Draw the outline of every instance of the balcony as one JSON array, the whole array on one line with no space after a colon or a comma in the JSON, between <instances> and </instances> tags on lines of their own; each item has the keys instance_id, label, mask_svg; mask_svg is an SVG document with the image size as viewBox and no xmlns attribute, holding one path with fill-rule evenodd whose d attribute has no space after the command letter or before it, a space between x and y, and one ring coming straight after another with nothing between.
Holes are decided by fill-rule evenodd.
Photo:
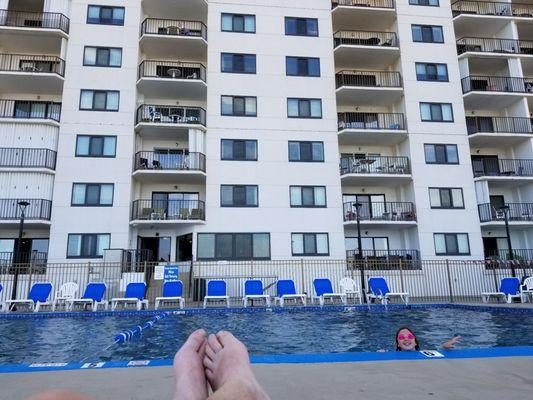
<instances>
[{"instance_id":1,"label":"balcony","mask_svg":"<svg viewBox=\"0 0 533 400\"><path fill-rule=\"evenodd\" d=\"M505 206L509 206L508 217L509 225L529 225L533 224L533 203L505 203ZM505 216L504 211L501 211L489 203L479 204L478 207L479 215L482 226L489 226L505 225Z\"/></svg>"},{"instance_id":2,"label":"balcony","mask_svg":"<svg viewBox=\"0 0 533 400\"><path fill-rule=\"evenodd\" d=\"M147 18L141 23L141 30L140 45L143 52L151 57L162 58L172 58L177 59L185 56L188 60L201 61L207 60L207 28L205 24L199 21L193 21Z\"/></svg>"},{"instance_id":3,"label":"balcony","mask_svg":"<svg viewBox=\"0 0 533 400\"><path fill-rule=\"evenodd\" d=\"M136 129L140 135L161 138L168 138L177 139L178 137L187 140L189 129L200 129L205 130L206 124L206 113L204 109L199 107L176 106L168 105L150 105L144 104L137 109L136 120Z\"/></svg>"},{"instance_id":4,"label":"balcony","mask_svg":"<svg viewBox=\"0 0 533 400\"><path fill-rule=\"evenodd\" d=\"M401 76L399 72L378 71L351 71L346 70L336 73L336 84L337 106L359 105L380 106L390 105L395 103L403 96L402 81Z\"/></svg>"},{"instance_id":5,"label":"balcony","mask_svg":"<svg viewBox=\"0 0 533 400\"><path fill-rule=\"evenodd\" d=\"M359 213L359 218L360 224L366 227L377 226L390 229L410 227L416 225L416 211L413 203L409 202L374 202L370 203L363 203L360 208ZM345 202L343 206L344 225L357 225L357 209L354 202Z\"/></svg>"},{"instance_id":6,"label":"balcony","mask_svg":"<svg viewBox=\"0 0 533 400\"><path fill-rule=\"evenodd\" d=\"M64 80L65 62L61 58L53 56L39 55L5 54L0 54L0 86L0 91L16 93L47 94L62 94Z\"/></svg>"},{"instance_id":7,"label":"balcony","mask_svg":"<svg viewBox=\"0 0 533 400\"><path fill-rule=\"evenodd\" d=\"M362 258L370 260L387 260L394 261L405 260L409 261L414 260L420 260L420 254L418 250L395 250L391 249L389 250L362 250ZM359 258L358 250L350 250L346 252L348 260L354 260Z\"/></svg>"},{"instance_id":8,"label":"balcony","mask_svg":"<svg viewBox=\"0 0 533 400\"><path fill-rule=\"evenodd\" d=\"M456 44L458 56L464 55L466 56L470 53L484 53L477 56L488 57L486 56L503 57L508 57L510 53L514 56L519 55L529 56L533 55L533 41L527 40L506 39L492 38L464 37L457 40Z\"/></svg>"},{"instance_id":9,"label":"balcony","mask_svg":"<svg viewBox=\"0 0 533 400\"><path fill-rule=\"evenodd\" d=\"M0 99L0 122L12 122L17 121L27 123L50 123L54 125L59 125L61 110L61 103L37 101L19 100Z\"/></svg>"},{"instance_id":10,"label":"balcony","mask_svg":"<svg viewBox=\"0 0 533 400\"><path fill-rule=\"evenodd\" d=\"M533 4L526 4L503 2L470 1L469 1L460 0L451 4L452 14L455 18L461 15L470 16L479 16L502 17L533 18Z\"/></svg>"},{"instance_id":11,"label":"balcony","mask_svg":"<svg viewBox=\"0 0 533 400\"><path fill-rule=\"evenodd\" d=\"M47 252L39 252L35 250L30 252L27 251L16 254L13 252L0 252L0 266L8 266L14 264L28 264L39 265L46 264L47 260L48 254Z\"/></svg>"},{"instance_id":12,"label":"balcony","mask_svg":"<svg viewBox=\"0 0 533 400\"><path fill-rule=\"evenodd\" d=\"M497 183L501 186L511 187L518 183L529 183L533 181L533 159L500 159L492 158L478 159L472 158L472 165L474 178L479 180L482 179Z\"/></svg>"},{"instance_id":13,"label":"balcony","mask_svg":"<svg viewBox=\"0 0 533 400\"><path fill-rule=\"evenodd\" d=\"M380 113L358 112L347 112L343 113L338 113L339 144L368 145L394 145L399 143L407 138L404 114L398 113Z\"/></svg>"},{"instance_id":14,"label":"balcony","mask_svg":"<svg viewBox=\"0 0 533 400\"><path fill-rule=\"evenodd\" d=\"M205 221L205 202L198 200L135 200L132 205L132 209L131 224L136 225L149 225L196 224L201 223Z\"/></svg>"},{"instance_id":15,"label":"balcony","mask_svg":"<svg viewBox=\"0 0 533 400\"><path fill-rule=\"evenodd\" d=\"M485 250L485 258L489 259L509 260L510 258L509 250ZM513 260L533 260L533 249L514 249L514 247L512 251L513 253Z\"/></svg>"},{"instance_id":16,"label":"balcony","mask_svg":"<svg viewBox=\"0 0 533 400\"><path fill-rule=\"evenodd\" d=\"M392 32L349 31L348 30L334 32L334 48L335 64L337 68L346 69L356 65L360 68L367 69L385 69L392 64L398 59L400 54L399 45L396 33Z\"/></svg>"},{"instance_id":17,"label":"balcony","mask_svg":"<svg viewBox=\"0 0 533 400\"><path fill-rule=\"evenodd\" d=\"M56 166L56 157L57 153L53 150L41 148L0 148L0 171L4 169L23 170L54 171Z\"/></svg>"},{"instance_id":18,"label":"balcony","mask_svg":"<svg viewBox=\"0 0 533 400\"><path fill-rule=\"evenodd\" d=\"M22 201L25 201L29 203L25 211L25 226L29 227L33 227L45 225L50 225L51 210L52 206L52 201L43 199L0 199L0 225L5 226L11 226L15 227L19 225L20 215L20 209L18 203Z\"/></svg>"},{"instance_id":19,"label":"balcony","mask_svg":"<svg viewBox=\"0 0 533 400\"><path fill-rule=\"evenodd\" d=\"M206 70L205 66L199 63L191 63L175 61L165 61L145 60L139 66L138 82L137 83L139 89L146 96L158 98L175 98L177 93L179 93L179 99L188 100L205 100L207 95L206 74Z\"/></svg>"},{"instance_id":20,"label":"balcony","mask_svg":"<svg viewBox=\"0 0 533 400\"><path fill-rule=\"evenodd\" d=\"M388 27L392 25L396 18L395 5L394 0L332 0L332 10L333 26L336 28L349 28L355 26L360 27L367 26L379 29Z\"/></svg>"},{"instance_id":21,"label":"balcony","mask_svg":"<svg viewBox=\"0 0 533 400\"><path fill-rule=\"evenodd\" d=\"M466 117L467 130L469 137L470 145L478 147L484 147L512 145L528 140L533 136L533 118L509 117L501 117L479 116L477 117Z\"/></svg>"},{"instance_id":22,"label":"balcony","mask_svg":"<svg viewBox=\"0 0 533 400\"><path fill-rule=\"evenodd\" d=\"M528 97L533 96L533 78L512 77L500 76L469 76L461 79L465 109L491 109L500 110L511 105L521 97L526 96Z\"/></svg>"},{"instance_id":23,"label":"balcony","mask_svg":"<svg viewBox=\"0 0 533 400\"><path fill-rule=\"evenodd\" d=\"M341 157L340 167L341 181L343 185L354 185L381 186L385 185L396 186L404 184L411 180L411 175L409 158L404 156L382 156L380 157L370 157L366 158L350 157Z\"/></svg>"},{"instance_id":24,"label":"balcony","mask_svg":"<svg viewBox=\"0 0 533 400\"><path fill-rule=\"evenodd\" d=\"M172 182L201 183L205 182L206 163L204 154L192 152L184 154L183 151L169 150L160 150L156 151L140 151L135 154L135 160L133 176L141 181L158 182L163 182L167 183Z\"/></svg>"}]
</instances>

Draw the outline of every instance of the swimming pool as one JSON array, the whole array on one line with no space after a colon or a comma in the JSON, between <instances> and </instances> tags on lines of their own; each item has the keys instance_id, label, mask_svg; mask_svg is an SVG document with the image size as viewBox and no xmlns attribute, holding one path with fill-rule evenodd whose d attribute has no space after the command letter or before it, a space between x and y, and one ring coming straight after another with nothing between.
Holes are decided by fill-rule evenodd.
<instances>
[{"instance_id":1,"label":"swimming pool","mask_svg":"<svg viewBox=\"0 0 533 400\"><path fill-rule=\"evenodd\" d=\"M346 309L338 308L297 310L278 312L270 312L263 310L236 310L245 312L197 312L171 316L158 322L138 339L125 344L111 346L107 351L101 351L111 344L116 333L133 327L149 319L149 314L129 313L100 316L89 315L72 317L68 316L47 318L43 315L26 317L18 316L0 318L0 364L23 364L39 362L64 362L159 359L170 359L191 331L201 327L211 333L222 329L231 331L246 344L252 354L291 354L365 352L381 349L393 349L394 335L399 326L408 325L416 332L424 349L437 349L442 342L457 334L463 336L463 343L459 348L480 348L510 346L533 346L533 310L514 311L506 309L493 309L478 307L425 306L421 307L392 307L386 310L382 307Z\"/></svg>"}]
</instances>

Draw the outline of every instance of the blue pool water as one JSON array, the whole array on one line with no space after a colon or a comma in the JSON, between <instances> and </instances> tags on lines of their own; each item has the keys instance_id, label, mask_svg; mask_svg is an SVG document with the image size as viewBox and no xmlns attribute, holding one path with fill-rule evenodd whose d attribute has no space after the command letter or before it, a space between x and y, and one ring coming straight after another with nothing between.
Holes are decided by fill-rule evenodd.
<instances>
[{"instance_id":1,"label":"blue pool water","mask_svg":"<svg viewBox=\"0 0 533 400\"><path fill-rule=\"evenodd\" d=\"M202 327L211 332L230 330L247 345L252 354L285 354L330 353L369 351L394 348L394 335L399 326L408 325L415 331L424 349L434 349L457 333L463 337L463 342L458 348L477 348L507 346L533 345L533 313L521 314L497 311L479 311L451 308L414 308L383 311L364 310L346 311L316 311L233 313L217 313L171 316L160 321L139 339L129 343L112 346L109 350L100 351L112 343L115 334L147 321L151 317L137 314L105 316L5 319L0 317L0 364L14 364L38 362L78 362L85 358L89 361L99 361L143 359L170 359L192 330Z\"/></svg>"}]
</instances>

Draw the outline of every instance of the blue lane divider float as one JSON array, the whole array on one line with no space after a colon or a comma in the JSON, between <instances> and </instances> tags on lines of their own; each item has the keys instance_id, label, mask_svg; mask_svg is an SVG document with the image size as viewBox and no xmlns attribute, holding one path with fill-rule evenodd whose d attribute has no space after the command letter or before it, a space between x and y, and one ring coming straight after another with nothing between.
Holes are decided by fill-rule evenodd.
<instances>
[{"instance_id":1,"label":"blue lane divider float","mask_svg":"<svg viewBox=\"0 0 533 400\"><path fill-rule=\"evenodd\" d=\"M147 321L144 325L138 325L132 328L119 333L114 337L114 344L120 344L125 343L131 341L135 337L141 335L143 331L150 329L154 326L154 324L163 319L167 318L173 312L164 312L166 313L159 314L155 316L151 319Z\"/></svg>"}]
</instances>

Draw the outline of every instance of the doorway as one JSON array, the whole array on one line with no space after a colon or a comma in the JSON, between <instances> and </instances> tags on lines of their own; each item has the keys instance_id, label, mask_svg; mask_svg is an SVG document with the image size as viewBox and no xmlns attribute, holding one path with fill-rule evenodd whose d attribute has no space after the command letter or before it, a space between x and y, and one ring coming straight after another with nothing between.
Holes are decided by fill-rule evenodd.
<instances>
[{"instance_id":1,"label":"doorway","mask_svg":"<svg viewBox=\"0 0 533 400\"><path fill-rule=\"evenodd\" d=\"M186 235L178 236L176 242L176 261L178 262L187 261L191 261L193 257L192 250L192 245L193 237L192 233Z\"/></svg>"},{"instance_id":2,"label":"doorway","mask_svg":"<svg viewBox=\"0 0 533 400\"><path fill-rule=\"evenodd\" d=\"M147 250L147 253L152 254L152 259L147 261L158 262L169 262L171 258L171 237L144 237L138 236L138 250Z\"/></svg>"},{"instance_id":3,"label":"doorway","mask_svg":"<svg viewBox=\"0 0 533 400\"><path fill-rule=\"evenodd\" d=\"M486 155L488 156L472 156L472 163L474 174L474 176L487 176L485 175L494 176L498 176L500 173L499 163L498 156Z\"/></svg>"}]
</instances>

